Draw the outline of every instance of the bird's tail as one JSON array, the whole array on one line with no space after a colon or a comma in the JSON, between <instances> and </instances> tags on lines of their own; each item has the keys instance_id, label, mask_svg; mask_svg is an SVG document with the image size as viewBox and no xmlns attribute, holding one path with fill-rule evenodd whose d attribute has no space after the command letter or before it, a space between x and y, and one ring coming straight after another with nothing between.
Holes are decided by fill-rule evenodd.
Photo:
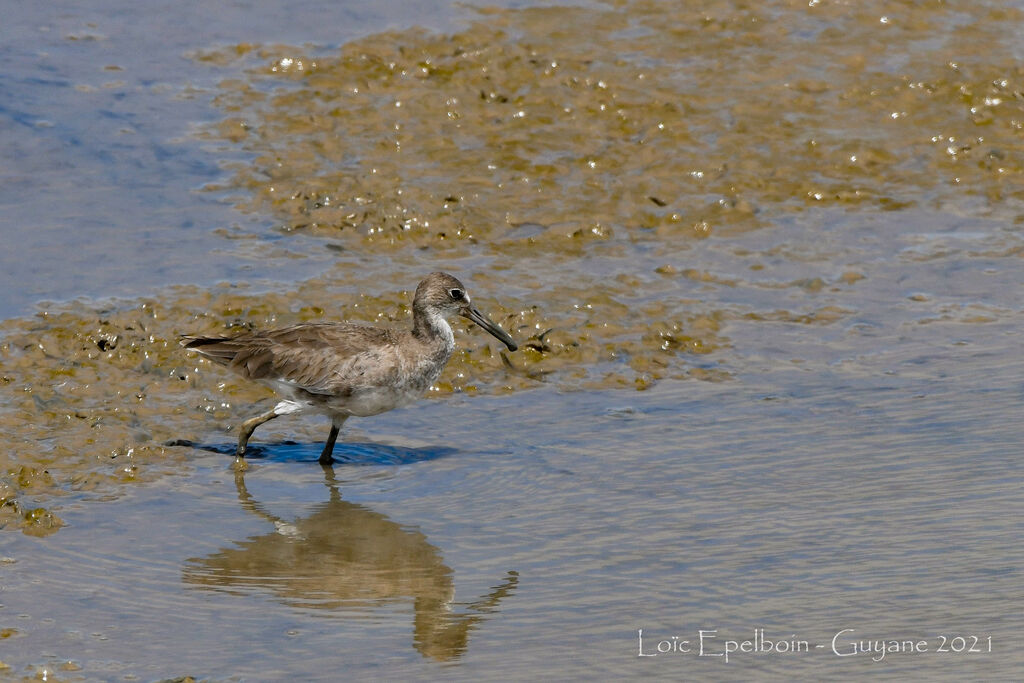
<instances>
[{"instance_id":1,"label":"bird's tail","mask_svg":"<svg viewBox=\"0 0 1024 683\"><path fill-rule=\"evenodd\" d=\"M222 365L228 365L233 361L239 350L239 345L236 340L226 337L208 337L188 335L183 335L178 342L187 349L194 350L204 357Z\"/></svg>"}]
</instances>

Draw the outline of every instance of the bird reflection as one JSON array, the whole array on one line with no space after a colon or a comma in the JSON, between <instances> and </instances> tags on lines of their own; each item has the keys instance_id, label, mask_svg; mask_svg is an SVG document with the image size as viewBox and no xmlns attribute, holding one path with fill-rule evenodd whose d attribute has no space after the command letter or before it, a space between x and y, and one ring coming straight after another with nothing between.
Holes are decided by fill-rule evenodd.
<instances>
[{"instance_id":1,"label":"bird reflection","mask_svg":"<svg viewBox=\"0 0 1024 683\"><path fill-rule=\"evenodd\" d=\"M472 603L455 606L453 571L444 563L439 550L421 533L402 526L364 506L342 500L332 466L326 465L323 469L330 498L307 517L290 522L273 515L251 496L244 483L244 470L236 471L235 480L240 502L245 509L270 522L275 530L202 558L189 559L184 570L184 582L240 594L255 587L270 592L282 603L296 608L332 611L370 609L397 601L412 600L414 607L414 646L422 655L441 661L456 659L466 651L470 632L487 613L496 611L499 602L515 590L519 574L510 570L498 587Z\"/></svg>"}]
</instances>

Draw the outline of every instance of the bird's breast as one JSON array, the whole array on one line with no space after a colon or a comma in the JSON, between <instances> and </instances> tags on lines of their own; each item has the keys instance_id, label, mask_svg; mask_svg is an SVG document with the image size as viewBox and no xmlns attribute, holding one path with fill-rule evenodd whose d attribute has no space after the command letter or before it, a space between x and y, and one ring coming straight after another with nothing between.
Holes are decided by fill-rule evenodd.
<instances>
[{"instance_id":1,"label":"bird's breast","mask_svg":"<svg viewBox=\"0 0 1024 683\"><path fill-rule=\"evenodd\" d=\"M394 348L378 353L366 354L339 368L333 382L340 390L333 392L328 402L332 410L355 416L370 416L410 404L422 396L439 377L452 352L446 347L437 349L417 349L417 353L407 352Z\"/></svg>"}]
</instances>

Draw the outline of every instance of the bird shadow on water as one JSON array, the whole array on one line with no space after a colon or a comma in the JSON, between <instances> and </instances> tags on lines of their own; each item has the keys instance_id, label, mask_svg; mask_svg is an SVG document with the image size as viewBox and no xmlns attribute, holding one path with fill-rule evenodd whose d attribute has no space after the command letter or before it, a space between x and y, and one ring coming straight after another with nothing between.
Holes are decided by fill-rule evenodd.
<instances>
[{"instance_id":1,"label":"bird shadow on water","mask_svg":"<svg viewBox=\"0 0 1024 683\"><path fill-rule=\"evenodd\" d=\"M406 465L434 460L456 454L458 450L450 447L434 446L415 448L367 442L338 442L334 450L334 465L389 466ZM281 442L265 444L254 444L247 447L245 456L246 460L269 462L317 462L324 445L318 442L300 442L287 440ZM179 439L166 445L184 446L234 457L236 448L235 444L205 444Z\"/></svg>"}]
</instances>

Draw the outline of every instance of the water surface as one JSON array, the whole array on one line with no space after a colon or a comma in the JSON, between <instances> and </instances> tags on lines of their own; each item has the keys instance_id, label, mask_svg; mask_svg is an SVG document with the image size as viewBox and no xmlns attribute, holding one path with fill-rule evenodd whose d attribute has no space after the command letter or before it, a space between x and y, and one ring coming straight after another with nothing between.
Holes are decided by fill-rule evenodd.
<instances>
[{"instance_id":1,"label":"water surface","mask_svg":"<svg viewBox=\"0 0 1024 683\"><path fill-rule=\"evenodd\" d=\"M0 133L21 161L8 164L0 228L9 242L0 348L0 418L8 445L0 455L0 658L5 676L55 680L336 680L338 676L477 679L682 677L708 680L894 678L1015 680L1022 667L1020 407L1024 395L1020 291L1022 137L1021 7L1004 3L664 3L651 0L575 7L424 8L424 16L360 15L333 4L294 16L294 8L237 5L211 15L155 9L125 24L117 6L37 16L28 8L6 25L10 88L1 113L17 125ZM315 464L328 426L318 418L278 420L257 431L250 468L236 474L229 455L238 423L271 401L270 395L180 351L176 335L345 318L406 326L411 292L421 275L440 267L460 275L481 307L522 343L511 355L478 330L456 324L459 351L427 400L404 410L349 423L331 470ZM905 651L850 653L881 640ZM760 648L719 658L729 640ZM706 657L692 650L705 631Z\"/></svg>"}]
</instances>

